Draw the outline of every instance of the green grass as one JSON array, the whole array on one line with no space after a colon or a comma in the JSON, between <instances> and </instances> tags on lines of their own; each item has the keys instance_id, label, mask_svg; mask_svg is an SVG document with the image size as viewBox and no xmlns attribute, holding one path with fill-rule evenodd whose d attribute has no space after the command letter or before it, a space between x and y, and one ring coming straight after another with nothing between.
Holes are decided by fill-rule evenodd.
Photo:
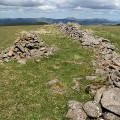
<instances>
[{"instance_id":1,"label":"green grass","mask_svg":"<svg viewBox=\"0 0 120 120\"><path fill-rule=\"evenodd\" d=\"M12 46L12 44L15 40L18 33L24 30L35 30L40 28L42 26L38 25L32 25L34 26L30 25L32 26L0 26L0 50L4 50L4 48L6 48L10 46L11 44Z\"/></svg>"},{"instance_id":2,"label":"green grass","mask_svg":"<svg viewBox=\"0 0 120 120\"><path fill-rule=\"evenodd\" d=\"M99 36L106 38L110 40L111 40L111 41L119 50L120 52L120 46L119 48L120 44L120 26L90 26L86 28L92 29L95 33L96 34Z\"/></svg>"},{"instance_id":3,"label":"green grass","mask_svg":"<svg viewBox=\"0 0 120 120\"><path fill-rule=\"evenodd\" d=\"M86 75L90 75L94 73L94 70L92 66L93 51L89 49L85 49L76 42L74 42L62 34L57 32L56 28L53 26L7 26L3 27L0 27L0 50L3 50L13 44L14 41L18 32L24 30L33 30L40 31L44 29L52 33L41 33L41 37L45 43L51 46L53 45L57 47L58 49L54 54L48 58L42 58L39 62L33 59L26 62L28 64L22 65L14 61L9 62L4 64L0 64L0 120L66 120L65 115L67 111L67 102L74 99L83 102L90 100L91 96L85 92L85 87L91 82L84 79ZM58 79L65 87L66 93L62 95L52 95L49 89L46 85L47 82L54 79ZM73 78L77 78L78 77L83 77L83 80L80 81L80 92L73 91L71 88L72 86L72 82ZM56 67L54 67L57 66L57 70Z\"/></svg>"}]
</instances>

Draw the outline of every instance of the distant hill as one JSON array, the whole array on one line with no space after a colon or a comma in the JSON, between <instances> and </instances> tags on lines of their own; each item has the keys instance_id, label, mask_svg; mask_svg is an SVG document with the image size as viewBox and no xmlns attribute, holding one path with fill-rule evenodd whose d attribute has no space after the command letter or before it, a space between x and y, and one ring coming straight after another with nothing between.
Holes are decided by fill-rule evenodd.
<instances>
[{"instance_id":1,"label":"distant hill","mask_svg":"<svg viewBox=\"0 0 120 120\"><path fill-rule=\"evenodd\" d=\"M97 19L99 18L93 19L77 19L72 17L68 18L60 19L56 19L41 17L43 18L20 18L6 19L0 19L0 25L20 25L35 24L48 24L57 23L61 23L61 22L63 23L74 22L84 25L90 25L105 24L117 24L120 22L116 22L105 19Z\"/></svg>"},{"instance_id":2,"label":"distant hill","mask_svg":"<svg viewBox=\"0 0 120 120\"><path fill-rule=\"evenodd\" d=\"M115 24L118 26L120 26L120 22L119 24Z\"/></svg>"},{"instance_id":3,"label":"distant hill","mask_svg":"<svg viewBox=\"0 0 120 120\"><path fill-rule=\"evenodd\" d=\"M34 25L39 24L42 25L47 24L49 23L42 21L44 22L40 21L37 21L36 17L35 19L33 18L17 18L15 19L0 19L0 25L31 25L29 24Z\"/></svg>"}]
</instances>

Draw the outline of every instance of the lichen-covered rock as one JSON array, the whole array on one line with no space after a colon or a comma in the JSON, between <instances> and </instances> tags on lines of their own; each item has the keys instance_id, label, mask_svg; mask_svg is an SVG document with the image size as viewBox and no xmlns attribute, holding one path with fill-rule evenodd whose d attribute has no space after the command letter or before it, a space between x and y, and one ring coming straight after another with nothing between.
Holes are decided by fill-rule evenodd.
<instances>
[{"instance_id":1,"label":"lichen-covered rock","mask_svg":"<svg viewBox=\"0 0 120 120\"><path fill-rule=\"evenodd\" d=\"M99 103L105 90L106 90L106 87L105 86L101 88L97 90L97 91L94 97L94 101L97 103Z\"/></svg>"},{"instance_id":2,"label":"lichen-covered rock","mask_svg":"<svg viewBox=\"0 0 120 120\"><path fill-rule=\"evenodd\" d=\"M120 115L120 89L118 88L112 88L108 90L103 93L103 96L101 100L101 103L104 108L118 115Z\"/></svg>"},{"instance_id":3,"label":"lichen-covered rock","mask_svg":"<svg viewBox=\"0 0 120 120\"><path fill-rule=\"evenodd\" d=\"M116 69L112 71L112 72L108 77L109 83L115 86L116 87L120 88L120 69Z\"/></svg>"},{"instance_id":4,"label":"lichen-covered rock","mask_svg":"<svg viewBox=\"0 0 120 120\"><path fill-rule=\"evenodd\" d=\"M102 114L102 109L99 103L97 103L93 101L88 101L90 102L85 103L83 107L88 116L95 118L97 118L101 116Z\"/></svg>"},{"instance_id":5,"label":"lichen-covered rock","mask_svg":"<svg viewBox=\"0 0 120 120\"><path fill-rule=\"evenodd\" d=\"M83 107L83 104L79 102L75 101L69 101L68 103L68 107L69 109L66 115L66 118L68 118L72 120L86 120L87 118L87 116L82 107Z\"/></svg>"}]
</instances>

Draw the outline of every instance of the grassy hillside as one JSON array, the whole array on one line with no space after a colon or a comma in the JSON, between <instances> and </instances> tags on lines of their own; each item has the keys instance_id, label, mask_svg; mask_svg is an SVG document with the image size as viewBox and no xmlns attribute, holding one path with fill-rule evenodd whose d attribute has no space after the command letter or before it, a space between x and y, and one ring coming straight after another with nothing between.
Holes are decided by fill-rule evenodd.
<instances>
[{"instance_id":1,"label":"grassy hillside","mask_svg":"<svg viewBox=\"0 0 120 120\"><path fill-rule=\"evenodd\" d=\"M33 60L27 60L27 64L23 65L20 64L15 61L12 61L4 64L0 63L0 120L66 120L65 115L67 111L67 102L70 100L78 100L84 102L90 100L91 96L85 92L86 86L90 84L90 81L85 80L85 76L94 74L94 69L92 65L92 61L94 57L93 50L84 48L78 43L73 41L67 37L63 34L58 32L56 27L48 25L43 26L37 25L31 25L29 26L0 26L0 51L1 51L12 45L16 38L18 33L25 30L29 31L32 30L37 31L44 42L50 46L56 46L58 49L54 54L48 58L44 58L40 60L31 59ZM83 28L91 29L98 35L110 39L112 43L116 45L118 49L120 45L120 33L119 35L120 27L118 26L88 26ZM50 88L45 84L54 79L58 79L64 87L66 92L64 94L60 95L51 94ZM73 83L73 78L83 78L79 81L80 87L80 91L78 92L72 89Z\"/></svg>"},{"instance_id":2,"label":"grassy hillside","mask_svg":"<svg viewBox=\"0 0 120 120\"><path fill-rule=\"evenodd\" d=\"M28 60L27 64L22 65L14 61L9 62L4 64L0 63L0 120L66 120L65 115L67 111L67 104L68 100L78 100L84 102L90 100L91 98L89 94L85 93L85 87L91 82L86 80L85 81L85 76L89 75L94 74L94 70L92 66L93 52L92 50L83 48L80 44L74 42L61 33L57 32L55 26L38 26L4 26L0 27L0 51L1 51L8 47L12 45L15 40L17 33L24 30L34 30L38 32L45 43L51 46L56 46L58 49L53 56L51 56L48 58L44 58L39 61L33 60ZM62 95L52 95L47 85L46 84L49 80L58 79L65 87L66 92ZM80 80L80 92L75 91L71 88L73 84L73 78L79 78L82 77L82 80Z\"/></svg>"},{"instance_id":3,"label":"grassy hillside","mask_svg":"<svg viewBox=\"0 0 120 120\"><path fill-rule=\"evenodd\" d=\"M101 36L110 40L111 40L111 41L120 51L120 46L119 48L120 44L120 26L89 26L86 28L92 29L95 33L96 34L99 36Z\"/></svg>"}]
</instances>

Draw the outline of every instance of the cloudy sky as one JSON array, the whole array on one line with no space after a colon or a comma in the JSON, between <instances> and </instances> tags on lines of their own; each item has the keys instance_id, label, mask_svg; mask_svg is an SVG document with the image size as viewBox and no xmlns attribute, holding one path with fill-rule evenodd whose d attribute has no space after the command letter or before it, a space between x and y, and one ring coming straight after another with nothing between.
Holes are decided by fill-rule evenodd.
<instances>
[{"instance_id":1,"label":"cloudy sky","mask_svg":"<svg viewBox=\"0 0 120 120\"><path fill-rule=\"evenodd\" d=\"M0 0L0 18L34 18L45 17L56 18L60 18L73 17L82 19L87 18L102 18L116 20L120 20L120 0Z\"/></svg>"}]
</instances>

